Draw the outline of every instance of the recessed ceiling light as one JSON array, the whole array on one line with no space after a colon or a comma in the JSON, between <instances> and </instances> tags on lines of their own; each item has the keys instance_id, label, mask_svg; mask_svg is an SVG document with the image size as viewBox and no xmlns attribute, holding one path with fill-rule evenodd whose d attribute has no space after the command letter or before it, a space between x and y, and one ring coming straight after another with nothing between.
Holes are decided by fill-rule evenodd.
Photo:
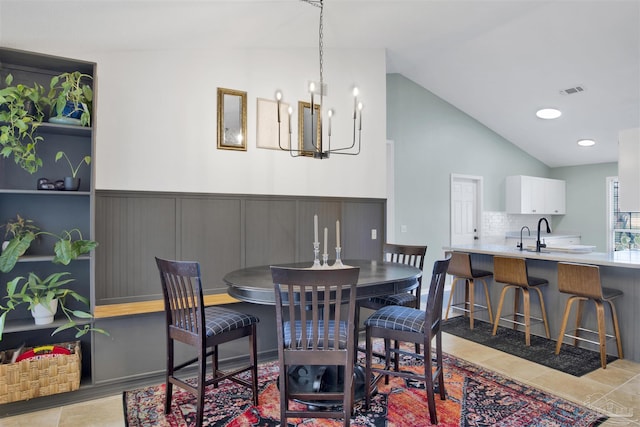
<instances>
[{"instance_id":1,"label":"recessed ceiling light","mask_svg":"<svg viewBox=\"0 0 640 427\"><path fill-rule=\"evenodd\" d=\"M595 145L595 141L591 139L581 139L577 141L577 143L578 145L584 147L589 147Z\"/></svg>"},{"instance_id":2,"label":"recessed ceiling light","mask_svg":"<svg viewBox=\"0 0 640 427\"><path fill-rule=\"evenodd\" d=\"M561 116L562 113L559 110L551 108L544 108L546 109L541 109L536 112L536 116L542 119L555 119Z\"/></svg>"}]
</instances>

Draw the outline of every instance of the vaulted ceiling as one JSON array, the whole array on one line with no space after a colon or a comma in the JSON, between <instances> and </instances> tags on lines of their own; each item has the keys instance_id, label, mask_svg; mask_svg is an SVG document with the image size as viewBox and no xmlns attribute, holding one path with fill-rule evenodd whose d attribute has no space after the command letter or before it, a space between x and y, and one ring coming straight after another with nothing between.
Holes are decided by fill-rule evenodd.
<instances>
[{"instance_id":1,"label":"vaulted ceiling","mask_svg":"<svg viewBox=\"0 0 640 427\"><path fill-rule=\"evenodd\" d=\"M324 0L325 48L385 48L387 53L387 72L402 74L445 100L551 167L616 162L618 130L640 127L640 0L557 0L553 1L531 0ZM0 0L0 46L58 45L61 40L69 40L77 50L119 50L156 48L160 45L186 48L220 46L260 48L317 47L318 9L300 0L144 0L130 1L108 0ZM536 118L535 111L543 107L554 107L564 112L559 119L549 121ZM581 138L595 138L596 146L581 149L576 143ZM562 94L563 90L579 87L583 90L573 94Z\"/></svg>"}]
</instances>

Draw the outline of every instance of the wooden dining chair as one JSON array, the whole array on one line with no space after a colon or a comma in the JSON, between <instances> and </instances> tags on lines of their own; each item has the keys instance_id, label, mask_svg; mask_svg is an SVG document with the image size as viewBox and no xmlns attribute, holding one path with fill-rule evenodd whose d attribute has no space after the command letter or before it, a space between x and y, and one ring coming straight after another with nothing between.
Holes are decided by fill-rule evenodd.
<instances>
[{"instance_id":1,"label":"wooden dining chair","mask_svg":"<svg viewBox=\"0 0 640 427\"><path fill-rule=\"evenodd\" d=\"M299 269L271 266L276 302L276 318L280 374L279 378L281 426L287 425L287 418L343 418L343 426L349 426L353 403L354 385L354 325L356 289L360 269L356 267L337 269ZM306 411L290 408L290 399L306 402L323 402L320 406L309 405ZM344 376L341 381L336 374L330 379L326 368L333 366L344 370ZM342 304L348 306L343 310Z\"/></svg>"},{"instance_id":2,"label":"wooden dining chair","mask_svg":"<svg viewBox=\"0 0 640 427\"><path fill-rule=\"evenodd\" d=\"M359 332L364 331L364 327L360 328L360 313L362 308L370 309L374 311L386 306L393 305L405 306L419 309L421 301L422 276L415 280L417 285L412 291L395 294L373 297L357 302L355 323L358 328L358 333L356 336L356 346L359 339ZM403 245L385 243L383 247L383 260L389 262L400 263L416 267L422 271L427 250L427 246ZM416 352L419 352L419 345L417 343ZM365 351L357 346L357 350Z\"/></svg>"},{"instance_id":3,"label":"wooden dining chair","mask_svg":"<svg viewBox=\"0 0 640 427\"><path fill-rule=\"evenodd\" d=\"M224 380L230 380L250 388L253 396L252 403L257 406L258 400L256 325L260 320L255 316L218 306L204 307L200 267L198 262L165 260L155 257L163 290L166 319L167 353L165 414L170 414L173 384L196 395L196 426L202 426L205 389L210 385L217 387L218 383ZM219 370L218 345L248 336L249 342L249 365L225 372ZM194 347L198 356L179 364L175 364L174 345L176 341ZM197 363L197 379L195 385L176 375ZM206 361L208 356L212 357L212 377L206 380ZM251 371L251 382L237 376L247 371Z\"/></svg>"},{"instance_id":4,"label":"wooden dining chair","mask_svg":"<svg viewBox=\"0 0 640 427\"><path fill-rule=\"evenodd\" d=\"M441 328L444 287L447 269L450 261L450 255L446 259L435 261L427 298L427 303L425 311L414 308L399 306L387 306L378 310L365 321L366 332L365 406L368 410L371 400L372 390L383 375L388 383L388 375L420 381L424 381L430 420L433 425L437 424L437 418L435 402L435 382L438 382L438 392L442 400L446 399L443 365ZM424 364L424 372L420 374L400 370L396 365L395 370L391 370L391 352L407 356L412 359L422 360ZM383 338L385 343L384 367L374 367L372 362L373 356L373 342L374 338ZM390 340L419 344L423 346L423 352L411 352L396 348L390 349ZM435 370L433 364L434 356L432 346L435 339ZM398 359L394 358L396 364Z\"/></svg>"}]
</instances>

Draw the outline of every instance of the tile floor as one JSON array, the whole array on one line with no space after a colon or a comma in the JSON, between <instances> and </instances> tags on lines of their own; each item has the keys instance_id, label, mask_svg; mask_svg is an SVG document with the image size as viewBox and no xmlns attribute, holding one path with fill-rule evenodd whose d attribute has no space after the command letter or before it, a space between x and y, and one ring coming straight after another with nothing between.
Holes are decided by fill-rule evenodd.
<instances>
[{"instance_id":1,"label":"tile floor","mask_svg":"<svg viewBox=\"0 0 640 427\"><path fill-rule=\"evenodd\" d=\"M518 358L448 334L443 334L443 347L445 351L458 357L570 400L602 411L611 417L603 426L640 426L640 364L622 360L618 360L608 365L606 370L600 369L579 378ZM121 396L117 395L100 399L8 418L0 419L0 426L5 427L64 427L72 426L95 427L124 426Z\"/></svg>"}]
</instances>

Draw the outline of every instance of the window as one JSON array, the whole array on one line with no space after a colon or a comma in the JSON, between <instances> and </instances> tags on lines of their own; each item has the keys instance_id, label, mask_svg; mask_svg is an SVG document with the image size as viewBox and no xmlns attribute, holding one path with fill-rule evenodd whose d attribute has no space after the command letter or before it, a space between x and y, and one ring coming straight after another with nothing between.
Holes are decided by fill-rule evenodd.
<instances>
[{"instance_id":1,"label":"window","mask_svg":"<svg viewBox=\"0 0 640 427\"><path fill-rule=\"evenodd\" d=\"M607 180L607 189L608 207L607 211L608 231L608 251L640 250L640 212L621 212L618 207L618 177L609 177Z\"/></svg>"}]
</instances>

